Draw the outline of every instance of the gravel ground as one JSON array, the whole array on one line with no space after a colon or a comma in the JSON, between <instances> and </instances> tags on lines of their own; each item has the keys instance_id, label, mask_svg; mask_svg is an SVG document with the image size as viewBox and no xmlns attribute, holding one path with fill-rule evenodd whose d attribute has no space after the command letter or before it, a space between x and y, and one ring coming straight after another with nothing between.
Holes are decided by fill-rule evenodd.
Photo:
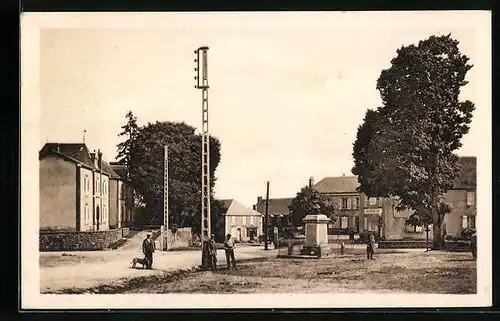
<instances>
[{"instance_id":1,"label":"gravel ground","mask_svg":"<svg viewBox=\"0 0 500 321\"><path fill-rule=\"evenodd\" d=\"M448 294L476 294L476 262L472 260L470 253L458 253L416 250L379 252L375 260L368 261L360 254L333 256L317 259L294 259L258 258L239 264L238 270L228 270L222 267L213 272L190 269L166 273L149 277L144 277L87 290L86 292L111 293L276 293L358 293L362 292L383 293L425 293ZM63 293L82 293L69 291Z\"/></svg>"}]
</instances>

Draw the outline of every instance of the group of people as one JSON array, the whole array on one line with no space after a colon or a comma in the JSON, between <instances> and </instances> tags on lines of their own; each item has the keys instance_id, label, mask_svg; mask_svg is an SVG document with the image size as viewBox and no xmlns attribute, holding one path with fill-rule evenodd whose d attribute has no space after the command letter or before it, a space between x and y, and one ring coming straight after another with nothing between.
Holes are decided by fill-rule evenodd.
<instances>
[{"instance_id":1,"label":"group of people","mask_svg":"<svg viewBox=\"0 0 500 321\"><path fill-rule=\"evenodd\" d=\"M208 267L215 270L217 266L217 246L215 240L215 235L212 234L211 238L207 238L207 234L205 231L204 235L203 250L203 259L202 263L203 267ZM236 269L236 262L234 252L235 243L231 235L232 234L227 234L223 245L225 252L227 265L228 269ZM143 240L142 247L142 251L145 257L147 269L152 269L153 259L153 254L155 250L155 244L151 237L151 234L147 234L146 239Z\"/></svg>"},{"instance_id":2,"label":"group of people","mask_svg":"<svg viewBox=\"0 0 500 321\"><path fill-rule=\"evenodd\" d=\"M213 270L215 270L217 266L217 246L215 240L215 236L213 233L211 238L208 238L208 235L205 230L203 242L203 255L202 266L210 268ZM231 269L231 265L236 270L236 262L234 252L235 243L231 235L232 234L227 234L223 246L225 251L227 266L228 269Z\"/></svg>"}]
</instances>

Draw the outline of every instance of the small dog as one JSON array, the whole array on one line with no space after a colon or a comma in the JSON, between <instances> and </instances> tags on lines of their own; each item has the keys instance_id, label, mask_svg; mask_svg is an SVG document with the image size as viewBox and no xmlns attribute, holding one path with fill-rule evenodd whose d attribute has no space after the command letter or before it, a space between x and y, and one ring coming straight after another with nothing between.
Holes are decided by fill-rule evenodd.
<instances>
[{"instance_id":1,"label":"small dog","mask_svg":"<svg viewBox=\"0 0 500 321\"><path fill-rule=\"evenodd\" d=\"M139 258L134 258L132 261L132 268L135 268L136 264L141 264L143 269L144 269L147 264L147 261L144 257L143 259Z\"/></svg>"}]
</instances>

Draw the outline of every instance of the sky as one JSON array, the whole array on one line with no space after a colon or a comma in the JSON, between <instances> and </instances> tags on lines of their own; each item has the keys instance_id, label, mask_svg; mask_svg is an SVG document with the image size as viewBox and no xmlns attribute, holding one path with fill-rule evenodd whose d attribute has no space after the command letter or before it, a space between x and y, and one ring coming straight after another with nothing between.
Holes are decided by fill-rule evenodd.
<instances>
[{"instance_id":1,"label":"sky","mask_svg":"<svg viewBox=\"0 0 500 321\"><path fill-rule=\"evenodd\" d=\"M201 125L201 91L194 88L194 49L204 45L208 46L209 108L210 133L221 141L222 158L216 173L215 197L235 199L248 206L255 204L257 197L266 195L266 182L270 181L270 197L292 197L313 177L316 182L328 176L352 175L350 171L353 165L352 146L366 110L381 106L381 100L375 84L381 71L389 67L397 49L404 45L414 44L431 36L447 34L460 41L459 48L475 66L468 74L469 84L463 88L461 98L477 103L470 131L462 140L463 146L457 153L463 156L476 156L486 147L484 119L477 114L492 107L480 103L478 90L485 61L478 47L478 32L461 16L420 15L413 13L352 13L327 14L222 14L198 13L151 15L147 18L135 15L107 17L107 21L79 18L77 25L86 27L61 27L45 28L40 31L39 76L40 95L39 149L47 142L80 143L85 129L88 149L101 149L107 161L115 160L119 132L129 109L137 116L139 125L157 121L183 121L199 129Z\"/></svg>"}]
</instances>

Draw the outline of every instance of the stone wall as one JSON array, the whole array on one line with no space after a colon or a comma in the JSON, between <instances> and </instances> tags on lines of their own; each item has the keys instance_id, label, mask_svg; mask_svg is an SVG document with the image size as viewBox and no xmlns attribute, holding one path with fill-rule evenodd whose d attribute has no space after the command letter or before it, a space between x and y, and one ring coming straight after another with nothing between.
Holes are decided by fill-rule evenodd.
<instances>
[{"instance_id":1,"label":"stone wall","mask_svg":"<svg viewBox=\"0 0 500 321\"><path fill-rule=\"evenodd\" d=\"M179 248L186 248L191 246L192 244L193 237L191 228L178 228L176 232L174 234L170 228L167 232L167 249L169 250Z\"/></svg>"},{"instance_id":2,"label":"stone wall","mask_svg":"<svg viewBox=\"0 0 500 321\"><path fill-rule=\"evenodd\" d=\"M393 248L423 248L425 249L427 245L426 241L417 240L414 240L410 241L380 241L378 244L378 248L386 248L384 249ZM433 246L432 245L432 241L430 238L429 243L429 247Z\"/></svg>"},{"instance_id":3,"label":"stone wall","mask_svg":"<svg viewBox=\"0 0 500 321\"><path fill-rule=\"evenodd\" d=\"M98 231L86 231L80 232L58 231L45 231L41 230L39 233L39 249L41 252L56 251L83 251L102 250L108 248L109 245L121 239L124 232L122 229L112 229L114 230Z\"/></svg>"},{"instance_id":4,"label":"stone wall","mask_svg":"<svg viewBox=\"0 0 500 321\"><path fill-rule=\"evenodd\" d=\"M120 229L122 230L122 237L127 237L130 233L130 228L127 227L125 228Z\"/></svg>"}]
</instances>

